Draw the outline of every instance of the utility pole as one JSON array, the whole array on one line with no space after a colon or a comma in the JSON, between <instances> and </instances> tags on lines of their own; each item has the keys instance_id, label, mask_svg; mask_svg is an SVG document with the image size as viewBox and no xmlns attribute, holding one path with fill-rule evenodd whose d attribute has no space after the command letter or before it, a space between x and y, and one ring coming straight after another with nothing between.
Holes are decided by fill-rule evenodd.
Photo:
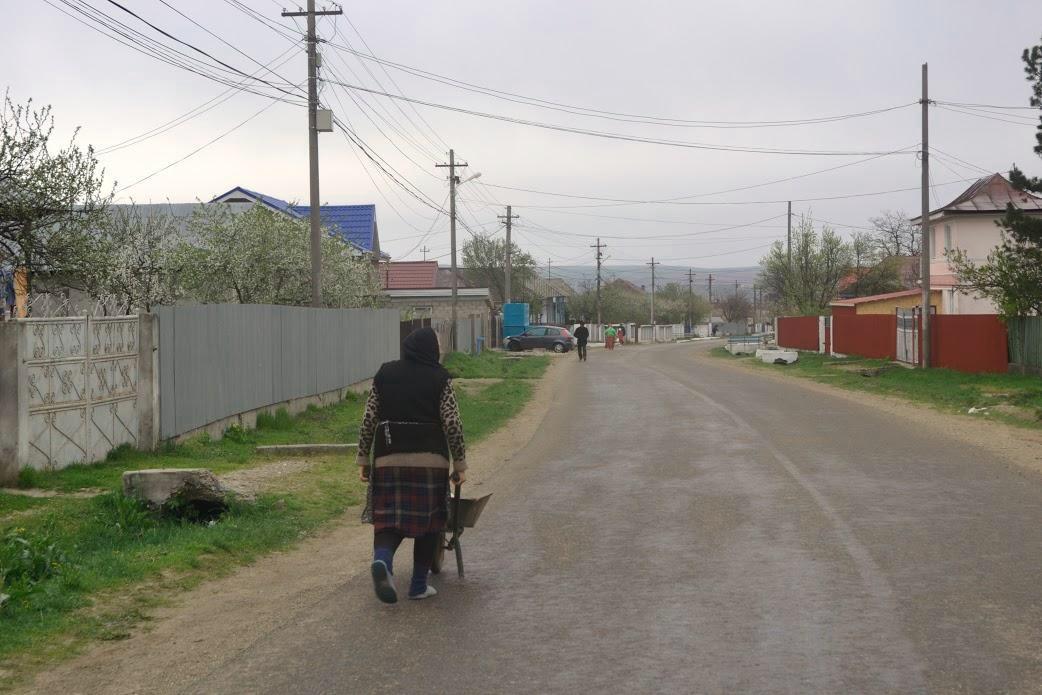
<instances>
[{"instance_id":1,"label":"utility pole","mask_svg":"<svg viewBox=\"0 0 1042 695\"><path fill-rule=\"evenodd\" d=\"M427 254L430 250L426 245L422 248L423 256L423 260L426 261L427 259Z\"/></svg>"},{"instance_id":2,"label":"utility pole","mask_svg":"<svg viewBox=\"0 0 1042 695\"><path fill-rule=\"evenodd\" d=\"M739 282L737 279L735 282L735 297L737 297L739 293Z\"/></svg>"},{"instance_id":3,"label":"utility pole","mask_svg":"<svg viewBox=\"0 0 1042 695\"><path fill-rule=\"evenodd\" d=\"M929 192L929 159L928 114L929 103L928 94L928 64L924 63L922 67L922 92L921 107L922 129L922 171L921 194L921 265L922 307L921 333L922 339L922 354L921 367L927 369L931 367L931 342L930 319L931 286L930 279L930 258L932 251L930 247Z\"/></svg>"},{"instance_id":4,"label":"utility pole","mask_svg":"<svg viewBox=\"0 0 1042 695\"><path fill-rule=\"evenodd\" d=\"M552 279L551 272L551 267L552 259L548 257L547 276L548 282Z\"/></svg>"},{"instance_id":5,"label":"utility pole","mask_svg":"<svg viewBox=\"0 0 1042 695\"><path fill-rule=\"evenodd\" d=\"M693 269L689 268L688 272L689 290L689 298L687 316L687 321L689 329L693 324L693 320L692 313L694 297L693 290L693 286L694 274Z\"/></svg>"},{"instance_id":6,"label":"utility pole","mask_svg":"<svg viewBox=\"0 0 1042 695\"><path fill-rule=\"evenodd\" d=\"M449 150L449 164L436 164L436 168L449 168L450 198L450 234L451 256L451 318L450 341L450 351L456 351L457 347L458 285L457 252L456 243L456 188L460 178L456 174L456 168L469 166L465 163L456 163L454 156L454 149Z\"/></svg>"},{"instance_id":7,"label":"utility pole","mask_svg":"<svg viewBox=\"0 0 1042 695\"><path fill-rule=\"evenodd\" d=\"M660 264L660 262L656 262L652 256L651 262L647 264L651 267L652 282L651 285L651 325L655 325L655 295L656 291L655 270L656 266Z\"/></svg>"},{"instance_id":8,"label":"utility pole","mask_svg":"<svg viewBox=\"0 0 1042 695\"><path fill-rule=\"evenodd\" d=\"M708 277L708 297L711 309L710 310L712 313L712 305L713 297L712 293L713 281L714 279L712 274L710 273Z\"/></svg>"},{"instance_id":9,"label":"utility pole","mask_svg":"<svg viewBox=\"0 0 1042 695\"><path fill-rule=\"evenodd\" d=\"M312 306L318 307L322 305L321 282L321 227L318 149L318 124L317 120L318 100L317 75L319 63L316 32L316 16L337 15L343 14L341 9L315 11L315 0L307 0L307 11L282 12L282 17L292 17L307 16L308 100L308 136L310 193L309 197L311 282L312 294Z\"/></svg>"},{"instance_id":10,"label":"utility pole","mask_svg":"<svg viewBox=\"0 0 1042 695\"><path fill-rule=\"evenodd\" d=\"M513 219L518 219L519 215L512 215L511 210L511 205L506 205L506 216L497 216L498 219L505 220L506 226L505 286L504 299L504 303L509 303L512 299L511 283L512 257L512 244L511 240L512 222Z\"/></svg>"},{"instance_id":11,"label":"utility pole","mask_svg":"<svg viewBox=\"0 0 1042 695\"><path fill-rule=\"evenodd\" d=\"M787 260L790 270L792 266L792 218L791 201L788 201L787 220Z\"/></svg>"},{"instance_id":12,"label":"utility pole","mask_svg":"<svg viewBox=\"0 0 1042 695\"><path fill-rule=\"evenodd\" d=\"M603 256L602 251L607 245L601 243L598 237L596 244L589 247L596 249L597 279L596 282L596 300L597 324L602 324L601 301L601 264Z\"/></svg>"}]
</instances>

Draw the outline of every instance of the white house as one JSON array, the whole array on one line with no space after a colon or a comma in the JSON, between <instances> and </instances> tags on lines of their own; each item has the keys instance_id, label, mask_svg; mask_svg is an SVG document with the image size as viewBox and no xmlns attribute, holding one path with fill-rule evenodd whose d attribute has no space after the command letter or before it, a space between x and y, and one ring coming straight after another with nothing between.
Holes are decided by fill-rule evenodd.
<instances>
[{"instance_id":1,"label":"white house","mask_svg":"<svg viewBox=\"0 0 1042 695\"><path fill-rule=\"evenodd\" d=\"M1031 213L1042 214L1042 198L1017 189L1001 174L996 173L978 180L949 204L930 212L929 221L930 284L932 289L940 290L942 306L938 307L939 314L998 314L997 307L989 300L976 297L971 293L959 288L957 279L945 255L951 249L960 248L972 262L983 263L990 252L1002 243L1003 228L996 224L1006 213L1007 203ZM919 224L921 218L916 216L911 222Z\"/></svg>"}]
</instances>

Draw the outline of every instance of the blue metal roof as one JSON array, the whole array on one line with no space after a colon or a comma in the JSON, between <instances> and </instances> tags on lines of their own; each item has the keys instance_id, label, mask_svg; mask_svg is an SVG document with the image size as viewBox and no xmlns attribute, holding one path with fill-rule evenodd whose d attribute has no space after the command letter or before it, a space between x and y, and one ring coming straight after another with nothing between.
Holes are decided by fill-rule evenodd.
<instances>
[{"instance_id":1,"label":"blue metal roof","mask_svg":"<svg viewBox=\"0 0 1042 695\"><path fill-rule=\"evenodd\" d=\"M376 237L375 203L363 205L324 205L320 207L320 214L323 225L328 227L345 242L354 246L363 252L373 253ZM310 206L302 205L293 205L286 201L238 186L216 197L212 202L236 193L263 203L269 207L295 218L301 219L309 217Z\"/></svg>"},{"instance_id":2,"label":"blue metal roof","mask_svg":"<svg viewBox=\"0 0 1042 695\"><path fill-rule=\"evenodd\" d=\"M299 217L299 214L294 211L293 207L289 202L238 186L214 198L211 202L223 198L237 191L242 193L249 197L262 202L268 206L276 210L294 217Z\"/></svg>"},{"instance_id":3,"label":"blue metal roof","mask_svg":"<svg viewBox=\"0 0 1042 695\"><path fill-rule=\"evenodd\" d=\"M323 224L331 229L345 241L367 252L373 252L376 225L375 218L375 204L363 205L325 205L320 207L320 216ZM291 206L291 210L302 217L308 217L310 210L310 206Z\"/></svg>"}]
</instances>

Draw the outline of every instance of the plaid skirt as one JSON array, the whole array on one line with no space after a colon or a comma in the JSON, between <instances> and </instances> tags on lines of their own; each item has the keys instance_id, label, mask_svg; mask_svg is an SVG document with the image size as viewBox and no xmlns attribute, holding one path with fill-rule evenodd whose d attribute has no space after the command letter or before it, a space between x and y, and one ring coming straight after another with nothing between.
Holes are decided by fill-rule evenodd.
<instances>
[{"instance_id":1,"label":"plaid skirt","mask_svg":"<svg viewBox=\"0 0 1042 695\"><path fill-rule=\"evenodd\" d=\"M446 525L448 509L448 470L420 467L376 467L371 477L363 520L373 523L375 531L394 529L406 537L417 538L429 533L443 531Z\"/></svg>"}]
</instances>

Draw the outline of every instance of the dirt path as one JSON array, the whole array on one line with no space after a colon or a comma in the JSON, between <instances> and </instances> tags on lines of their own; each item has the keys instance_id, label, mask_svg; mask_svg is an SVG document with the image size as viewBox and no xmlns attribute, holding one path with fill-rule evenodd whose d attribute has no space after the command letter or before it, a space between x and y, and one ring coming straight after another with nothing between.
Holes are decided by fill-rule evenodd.
<instances>
[{"instance_id":1,"label":"dirt path","mask_svg":"<svg viewBox=\"0 0 1042 695\"><path fill-rule=\"evenodd\" d=\"M808 379L758 367L746 362L710 356L707 349L695 352L694 358L707 361L722 368L755 373L763 378L795 384L811 392L828 394L834 397L883 410L912 422L921 423L949 438L964 442L969 445L985 447L995 454L997 460L1042 474L1042 431L1021 428L990 420L939 411L925 404L919 404L901 398L839 388Z\"/></svg>"},{"instance_id":2,"label":"dirt path","mask_svg":"<svg viewBox=\"0 0 1042 695\"><path fill-rule=\"evenodd\" d=\"M371 529L358 523L358 508L352 508L326 531L303 541L298 547L265 558L222 579L214 580L173 599L172 604L159 610L127 640L97 644L76 658L39 675L21 692L130 694L184 692L186 684L210 674L269 634L292 621L300 608L328 600L331 590L367 570L371 549ZM507 425L469 451L468 485L475 494L491 485L499 468L534 437L548 409L575 363L570 360L554 360L529 404ZM269 467L273 478L280 474L280 465L300 462L279 462ZM248 481L262 486L265 480Z\"/></svg>"}]
</instances>

